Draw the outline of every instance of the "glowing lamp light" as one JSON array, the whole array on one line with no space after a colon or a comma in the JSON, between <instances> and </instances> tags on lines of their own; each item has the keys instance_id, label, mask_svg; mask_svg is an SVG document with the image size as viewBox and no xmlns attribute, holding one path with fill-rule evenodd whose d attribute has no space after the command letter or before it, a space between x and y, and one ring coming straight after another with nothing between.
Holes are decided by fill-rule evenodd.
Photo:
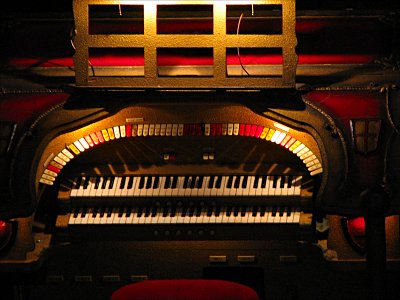
<instances>
[{"instance_id":1,"label":"glowing lamp light","mask_svg":"<svg viewBox=\"0 0 400 300\"><path fill-rule=\"evenodd\" d=\"M0 251L6 247L11 239L13 231L13 227L11 222L7 221L0 220Z\"/></svg>"}]
</instances>

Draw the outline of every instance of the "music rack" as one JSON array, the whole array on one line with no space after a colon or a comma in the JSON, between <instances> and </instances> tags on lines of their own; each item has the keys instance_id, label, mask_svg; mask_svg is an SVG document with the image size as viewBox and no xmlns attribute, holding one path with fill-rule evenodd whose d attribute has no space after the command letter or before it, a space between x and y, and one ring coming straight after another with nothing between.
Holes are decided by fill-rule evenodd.
<instances>
[{"instance_id":1,"label":"music rack","mask_svg":"<svg viewBox=\"0 0 400 300\"><path fill-rule=\"evenodd\" d=\"M74 57L76 87L90 88L159 89L257 89L280 88L295 88L295 82L297 62L297 55L295 49L297 42L295 30L296 17L295 6L295 0L212 1L208 0L197 1L191 0L162 1L158 3L152 0L74 0L73 4L76 34L74 41L76 49ZM280 33L266 34L235 34L227 32L227 8L234 5L258 5L266 7L281 7L282 27ZM159 33L157 27L158 5L173 5L178 6L187 5L212 7L212 31L205 34L186 33L172 34ZM123 6L134 5L143 10L143 32L138 33L108 34L91 33L89 29L91 8L99 5L105 5ZM160 72L157 54L160 49L206 49L212 53L212 62L211 71L205 76L198 75L168 76ZM267 71L276 69L276 66L262 66L266 71L260 75L238 74L233 75L228 72L227 53L228 49L241 49L239 48L256 49L277 49L281 51L282 63L278 75ZM96 76L90 63L89 51L94 48L99 49L142 49L144 64L141 71L131 75L116 71Z\"/></svg>"}]
</instances>

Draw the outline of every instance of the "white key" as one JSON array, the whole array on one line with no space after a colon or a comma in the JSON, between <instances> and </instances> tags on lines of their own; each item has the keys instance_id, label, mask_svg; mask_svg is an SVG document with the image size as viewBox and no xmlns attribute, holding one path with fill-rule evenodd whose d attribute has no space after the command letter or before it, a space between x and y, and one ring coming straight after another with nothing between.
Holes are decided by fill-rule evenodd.
<instances>
[{"instance_id":1,"label":"white key","mask_svg":"<svg viewBox=\"0 0 400 300\"><path fill-rule=\"evenodd\" d=\"M128 187L130 178L127 184L127 196L133 197L131 196L133 196L135 191L136 181L137 177L132 177L132 183L130 188Z\"/></svg>"},{"instance_id":2,"label":"white key","mask_svg":"<svg viewBox=\"0 0 400 300\"><path fill-rule=\"evenodd\" d=\"M209 218L209 223L213 224L216 223L217 218L216 213L216 208L215 205L212 209L212 213L210 217Z\"/></svg>"},{"instance_id":3,"label":"white key","mask_svg":"<svg viewBox=\"0 0 400 300\"><path fill-rule=\"evenodd\" d=\"M166 179L166 181L169 180L169 184L165 191L165 196L169 197L172 196L173 193L175 189L172 189L173 177L174 176L167 176Z\"/></svg>"},{"instance_id":4,"label":"white key","mask_svg":"<svg viewBox=\"0 0 400 300\"><path fill-rule=\"evenodd\" d=\"M260 196L261 196L262 190L261 186L262 182L262 176L256 175L258 176L254 176L253 184L252 186L252 190L254 190L254 194L252 191L251 195ZM256 181L256 188L254 188L254 184Z\"/></svg>"},{"instance_id":5,"label":"white key","mask_svg":"<svg viewBox=\"0 0 400 300\"><path fill-rule=\"evenodd\" d=\"M217 176L216 180L215 178L215 183L214 188L216 191L216 196L223 196L224 194L224 188L228 179L228 176L220 176L222 177ZM218 189L217 186L217 182L219 179L220 177L221 179L220 187Z\"/></svg>"},{"instance_id":6,"label":"white key","mask_svg":"<svg viewBox=\"0 0 400 300\"><path fill-rule=\"evenodd\" d=\"M77 210L73 209L70 215L68 224L70 225L74 225L77 217L76 211ZM79 211L78 212L79 214Z\"/></svg>"},{"instance_id":7,"label":"white key","mask_svg":"<svg viewBox=\"0 0 400 300\"><path fill-rule=\"evenodd\" d=\"M97 181L100 182L100 177L93 177L93 183L90 190L89 195L91 197L95 197L98 190L100 186L101 185L97 185L97 190L96 187L96 183Z\"/></svg>"},{"instance_id":8,"label":"white key","mask_svg":"<svg viewBox=\"0 0 400 300\"><path fill-rule=\"evenodd\" d=\"M211 176L206 176L204 177L203 188L204 186L203 191L204 189L203 196L205 197L209 197L211 193L211 189L208 187L211 179Z\"/></svg>"},{"instance_id":9,"label":"white key","mask_svg":"<svg viewBox=\"0 0 400 300\"><path fill-rule=\"evenodd\" d=\"M214 176L214 178L210 192L210 196L216 196L218 193L218 189L216 187L217 181L219 178L219 176Z\"/></svg>"},{"instance_id":10,"label":"white key","mask_svg":"<svg viewBox=\"0 0 400 300\"><path fill-rule=\"evenodd\" d=\"M87 220L87 224L94 224L95 219L94 210L95 212L94 208L89 208L87 211L88 216Z\"/></svg>"},{"instance_id":11,"label":"white key","mask_svg":"<svg viewBox=\"0 0 400 300\"><path fill-rule=\"evenodd\" d=\"M166 194L166 190L164 189L166 178L166 176L161 176L159 182L159 196L165 196Z\"/></svg>"},{"instance_id":12,"label":"white key","mask_svg":"<svg viewBox=\"0 0 400 300\"><path fill-rule=\"evenodd\" d=\"M85 184L86 177L82 177L82 181L76 193L76 196L79 197L83 196L84 190L85 192L84 186L84 182Z\"/></svg>"},{"instance_id":13,"label":"white key","mask_svg":"<svg viewBox=\"0 0 400 300\"><path fill-rule=\"evenodd\" d=\"M75 219L75 224L81 224L82 220L84 216L83 215L83 208L79 208L78 211L78 213Z\"/></svg>"},{"instance_id":14,"label":"white key","mask_svg":"<svg viewBox=\"0 0 400 300\"><path fill-rule=\"evenodd\" d=\"M266 208L263 216L260 217L260 223L264 224L267 223L268 219L268 208Z\"/></svg>"},{"instance_id":15,"label":"white key","mask_svg":"<svg viewBox=\"0 0 400 300\"><path fill-rule=\"evenodd\" d=\"M156 212L155 216L153 216L149 219L151 219L151 224L158 224L158 221L160 217L161 213L161 208L159 207L158 206Z\"/></svg>"},{"instance_id":16,"label":"white key","mask_svg":"<svg viewBox=\"0 0 400 300\"><path fill-rule=\"evenodd\" d=\"M113 209L114 218L113 219L113 224L120 224L121 220L123 214L121 214L121 209L114 208L116 209Z\"/></svg>"},{"instance_id":17,"label":"white key","mask_svg":"<svg viewBox=\"0 0 400 300\"><path fill-rule=\"evenodd\" d=\"M273 214L273 210L274 209L270 208L268 210L268 218L267 223L274 223L274 218L275 218Z\"/></svg>"},{"instance_id":18,"label":"white key","mask_svg":"<svg viewBox=\"0 0 400 300\"><path fill-rule=\"evenodd\" d=\"M230 215L228 217L228 223L235 223L236 216L235 218L234 214L234 209L236 208L232 207L231 210Z\"/></svg>"},{"instance_id":19,"label":"white key","mask_svg":"<svg viewBox=\"0 0 400 300\"><path fill-rule=\"evenodd\" d=\"M294 211L292 210L290 214L290 215L287 216L287 218L286 222L289 223L293 223L294 219Z\"/></svg>"},{"instance_id":20,"label":"white key","mask_svg":"<svg viewBox=\"0 0 400 300\"><path fill-rule=\"evenodd\" d=\"M282 191L281 184L283 179L282 176L277 176L276 186L275 190L275 194L273 195L277 196L281 196L282 195Z\"/></svg>"},{"instance_id":21,"label":"white key","mask_svg":"<svg viewBox=\"0 0 400 300\"><path fill-rule=\"evenodd\" d=\"M225 206L221 208L221 212L220 214L221 218L219 219L221 219L221 223L228 223L229 219L230 218L226 215L227 207ZM216 218L218 219L218 217ZM217 221L218 224L218 220Z\"/></svg>"},{"instance_id":22,"label":"white key","mask_svg":"<svg viewBox=\"0 0 400 300\"><path fill-rule=\"evenodd\" d=\"M296 176L293 181L292 184L294 187L294 194L292 195L297 195L295 196L301 195L301 183L302 177L300 176Z\"/></svg>"},{"instance_id":23,"label":"white key","mask_svg":"<svg viewBox=\"0 0 400 300\"><path fill-rule=\"evenodd\" d=\"M275 188L273 187L274 179L275 176L270 176L266 177L268 178L268 195L270 196L274 196L275 194Z\"/></svg>"},{"instance_id":24,"label":"white key","mask_svg":"<svg viewBox=\"0 0 400 300\"><path fill-rule=\"evenodd\" d=\"M120 177L115 177L114 182L113 188L109 195L112 196L117 196L117 197L121 195L120 185L121 181L122 178Z\"/></svg>"},{"instance_id":25,"label":"white key","mask_svg":"<svg viewBox=\"0 0 400 300\"><path fill-rule=\"evenodd\" d=\"M249 207L248 212L248 216L247 223L254 223L255 221L256 216L253 215L253 207Z\"/></svg>"},{"instance_id":26,"label":"white key","mask_svg":"<svg viewBox=\"0 0 400 300\"><path fill-rule=\"evenodd\" d=\"M104 179L104 177L100 177L99 184L98 183L98 188L94 190L94 195L92 196L97 197L101 197L102 195L102 189L101 189Z\"/></svg>"},{"instance_id":27,"label":"white key","mask_svg":"<svg viewBox=\"0 0 400 300\"><path fill-rule=\"evenodd\" d=\"M254 223L258 223L257 224L261 223L261 218L262 220L260 208L259 207L256 215L254 219Z\"/></svg>"},{"instance_id":28,"label":"white key","mask_svg":"<svg viewBox=\"0 0 400 300\"><path fill-rule=\"evenodd\" d=\"M301 213L299 209L295 209L293 219L293 223L299 223L300 219L300 215Z\"/></svg>"},{"instance_id":29,"label":"white key","mask_svg":"<svg viewBox=\"0 0 400 300\"><path fill-rule=\"evenodd\" d=\"M86 188L83 191L83 192L82 196L87 197L89 196L92 188L94 187L95 183L95 179L94 177L90 177L89 181Z\"/></svg>"},{"instance_id":30,"label":"white key","mask_svg":"<svg viewBox=\"0 0 400 300\"><path fill-rule=\"evenodd\" d=\"M274 223L281 223L280 209L278 206L275 217L274 218Z\"/></svg>"},{"instance_id":31,"label":"white key","mask_svg":"<svg viewBox=\"0 0 400 300\"><path fill-rule=\"evenodd\" d=\"M106 218L106 224L113 224L113 220L116 214L118 213L116 208L115 208L111 210L111 214L108 214Z\"/></svg>"},{"instance_id":32,"label":"white key","mask_svg":"<svg viewBox=\"0 0 400 300\"><path fill-rule=\"evenodd\" d=\"M90 213L87 210L86 213L84 209L82 212L81 221L80 223L83 224L88 224L88 221Z\"/></svg>"},{"instance_id":33,"label":"white key","mask_svg":"<svg viewBox=\"0 0 400 300\"><path fill-rule=\"evenodd\" d=\"M76 187L77 183L79 179L80 178L74 178L73 183L72 181L72 186L70 196L72 197L76 197L76 196L78 189Z\"/></svg>"},{"instance_id":34,"label":"white key","mask_svg":"<svg viewBox=\"0 0 400 300\"><path fill-rule=\"evenodd\" d=\"M234 196L236 195L236 191L235 184L237 182L238 178L238 176L233 176L232 184L230 189L229 190L229 196Z\"/></svg>"},{"instance_id":35,"label":"white key","mask_svg":"<svg viewBox=\"0 0 400 300\"><path fill-rule=\"evenodd\" d=\"M203 224L207 223L207 206L206 208L205 206L201 208L201 212L199 217L198 218L197 222L200 224Z\"/></svg>"},{"instance_id":36,"label":"white key","mask_svg":"<svg viewBox=\"0 0 400 300\"><path fill-rule=\"evenodd\" d=\"M127 211L126 224L133 224L134 213L136 212L136 208L132 208L131 207L130 212L128 217L128 213Z\"/></svg>"},{"instance_id":37,"label":"white key","mask_svg":"<svg viewBox=\"0 0 400 300\"><path fill-rule=\"evenodd\" d=\"M270 183L270 179L271 181L272 176L262 176L260 181L259 184L261 191L261 196L266 196L270 195L269 189ZM265 181L265 185L263 188L263 181Z\"/></svg>"},{"instance_id":38,"label":"white key","mask_svg":"<svg viewBox=\"0 0 400 300\"><path fill-rule=\"evenodd\" d=\"M288 218L287 211L287 206L286 208L285 206L284 211L281 217L280 222L283 223L287 223Z\"/></svg>"},{"instance_id":39,"label":"white key","mask_svg":"<svg viewBox=\"0 0 400 300\"><path fill-rule=\"evenodd\" d=\"M94 218L94 222L92 223L97 224L101 224L102 219L101 216L101 209L98 209Z\"/></svg>"},{"instance_id":40,"label":"white key","mask_svg":"<svg viewBox=\"0 0 400 300\"><path fill-rule=\"evenodd\" d=\"M247 187L243 193L244 196L255 196L256 194L256 189L254 189L254 183L256 179L255 176L249 176L247 184Z\"/></svg>"},{"instance_id":41,"label":"white key","mask_svg":"<svg viewBox=\"0 0 400 300\"><path fill-rule=\"evenodd\" d=\"M183 218L183 223L186 224L190 224L191 218L189 215L190 209L188 208L184 209L186 210L186 213L184 217Z\"/></svg>"},{"instance_id":42,"label":"white key","mask_svg":"<svg viewBox=\"0 0 400 300\"><path fill-rule=\"evenodd\" d=\"M128 208L126 207L124 207L122 215L120 218L120 224L125 224L127 219L127 214Z\"/></svg>"},{"instance_id":43,"label":"white key","mask_svg":"<svg viewBox=\"0 0 400 300\"><path fill-rule=\"evenodd\" d=\"M245 176L238 176L239 178L239 184L237 189L236 190L236 196L242 196L243 194L243 181L245 180Z\"/></svg>"},{"instance_id":44,"label":"white key","mask_svg":"<svg viewBox=\"0 0 400 300\"><path fill-rule=\"evenodd\" d=\"M188 176L188 179L186 188L184 190L184 196L190 196L192 191L191 191L192 189L190 188L192 180L193 180L193 176Z\"/></svg>"},{"instance_id":45,"label":"white key","mask_svg":"<svg viewBox=\"0 0 400 300\"><path fill-rule=\"evenodd\" d=\"M110 176L109 178L108 176L105 180L105 187L106 188L102 189L102 197L108 197L109 195L110 190L109 187L111 180Z\"/></svg>"},{"instance_id":46,"label":"white key","mask_svg":"<svg viewBox=\"0 0 400 300\"><path fill-rule=\"evenodd\" d=\"M177 214L177 224L183 224L184 222L184 217L182 215L185 209L186 211L186 208L184 208L180 207L179 209L178 207Z\"/></svg>"}]
</instances>

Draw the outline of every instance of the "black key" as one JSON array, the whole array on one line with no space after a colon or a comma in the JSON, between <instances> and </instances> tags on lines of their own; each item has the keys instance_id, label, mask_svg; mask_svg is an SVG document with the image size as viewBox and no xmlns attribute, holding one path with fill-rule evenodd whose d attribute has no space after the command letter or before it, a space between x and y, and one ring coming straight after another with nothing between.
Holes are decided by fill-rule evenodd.
<instances>
[{"instance_id":1,"label":"black key","mask_svg":"<svg viewBox=\"0 0 400 300\"><path fill-rule=\"evenodd\" d=\"M171 178L170 176L166 176L165 184L164 185L164 189L169 189L171 184Z\"/></svg>"},{"instance_id":2,"label":"black key","mask_svg":"<svg viewBox=\"0 0 400 300\"><path fill-rule=\"evenodd\" d=\"M193 176L191 178L190 187L191 189L195 188L196 183L197 179L197 177Z\"/></svg>"},{"instance_id":3,"label":"black key","mask_svg":"<svg viewBox=\"0 0 400 300\"><path fill-rule=\"evenodd\" d=\"M118 217L122 217L123 216L124 208L122 207L120 207L118 213Z\"/></svg>"},{"instance_id":4,"label":"black key","mask_svg":"<svg viewBox=\"0 0 400 300\"><path fill-rule=\"evenodd\" d=\"M223 176L217 176L217 179L215 184L215 188L219 189L220 187L221 189L222 177Z\"/></svg>"},{"instance_id":5,"label":"black key","mask_svg":"<svg viewBox=\"0 0 400 300\"><path fill-rule=\"evenodd\" d=\"M229 217L230 217L230 216L232 212L232 208L229 206L227 207L226 216Z\"/></svg>"},{"instance_id":6,"label":"black key","mask_svg":"<svg viewBox=\"0 0 400 300\"><path fill-rule=\"evenodd\" d=\"M83 188L86 189L87 189L90 181L90 177L86 177L85 182L84 180Z\"/></svg>"},{"instance_id":7,"label":"black key","mask_svg":"<svg viewBox=\"0 0 400 300\"><path fill-rule=\"evenodd\" d=\"M97 176L96 179L94 189L98 189L101 177Z\"/></svg>"},{"instance_id":8,"label":"black key","mask_svg":"<svg viewBox=\"0 0 400 300\"><path fill-rule=\"evenodd\" d=\"M272 216L275 217L277 212L277 208L278 207L274 206L272 208Z\"/></svg>"},{"instance_id":9,"label":"black key","mask_svg":"<svg viewBox=\"0 0 400 300\"><path fill-rule=\"evenodd\" d=\"M285 176L281 176L280 188L284 188L285 184L285 181L286 177Z\"/></svg>"},{"instance_id":10,"label":"black key","mask_svg":"<svg viewBox=\"0 0 400 300\"><path fill-rule=\"evenodd\" d=\"M283 216L285 211L285 207L280 207L279 212L279 216L282 217Z\"/></svg>"},{"instance_id":11,"label":"black key","mask_svg":"<svg viewBox=\"0 0 400 300\"><path fill-rule=\"evenodd\" d=\"M145 188L148 189L150 189L152 186L152 177L148 177Z\"/></svg>"},{"instance_id":12,"label":"black key","mask_svg":"<svg viewBox=\"0 0 400 300\"><path fill-rule=\"evenodd\" d=\"M103 208L101 208L100 211L100 218L103 218L105 213L105 209Z\"/></svg>"},{"instance_id":13,"label":"black key","mask_svg":"<svg viewBox=\"0 0 400 300\"><path fill-rule=\"evenodd\" d=\"M210 217L212 216L213 208L214 207L210 206L207 208L207 216Z\"/></svg>"},{"instance_id":14,"label":"black key","mask_svg":"<svg viewBox=\"0 0 400 300\"><path fill-rule=\"evenodd\" d=\"M128 207L126 211L126 217L130 217L132 209L129 207Z\"/></svg>"},{"instance_id":15,"label":"black key","mask_svg":"<svg viewBox=\"0 0 400 300\"><path fill-rule=\"evenodd\" d=\"M122 177L120 184L120 188L119 186L120 189L124 189L126 181L126 177L124 177L126 176Z\"/></svg>"},{"instance_id":16,"label":"black key","mask_svg":"<svg viewBox=\"0 0 400 300\"><path fill-rule=\"evenodd\" d=\"M77 178L77 179L74 189L79 189L79 188L82 183L83 178L81 177Z\"/></svg>"},{"instance_id":17,"label":"black key","mask_svg":"<svg viewBox=\"0 0 400 300\"><path fill-rule=\"evenodd\" d=\"M157 208L155 205L153 208L152 206L151 215L153 217L155 217L157 214Z\"/></svg>"},{"instance_id":18,"label":"black key","mask_svg":"<svg viewBox=\"0 0 400 300\"><path fill-rule=\"evenodd\" d=\"M288 208L287 206L287 216L290 216L292 211L292 209L290 205Z\"/></svg>"},{"instance_id":19,"label":"black key","mask_svg":"<svg viewBox=\"0 0 400 300\"><path fill-rule=\"evenodd\" d=\"M247 207L241 207L240 213L242 218L243 217L245 216L247 211Z\"/></svg>"},{"instance_id":20,"label":"black key","mask_svg":"<svg viewBox=\"0 0 400 300\"><path fill-rule=\"evenodd\" d=\"M153 183L153 189L157 189L159 186L159 176L155 176Z\"/></svg>"},{"instance_id":21,"label":"black key","mask_svg":"<svg viewBox=\"0 0 400 300\"><path fill-rule=\"evenodd\" d=\"M277 187L278 176L274 176L273 179L273 183L272 187L275 188Z\"/></svg>"},{"instance_id":22,"label":"black key","mask_svg":"<svg viewBox=\"0 0 400 300\"><path fill-rule=\"evenodd\" d=\"M208 183L208 188L211 189L213 188L214 184L214 179L215 177L214 176L210 176L210 179Z\"/></svg>"},{"instance_id":23,"label":"black key","mask_svg":"<svg viewBox=\"0 0 400 300\"><path fill-rule=\"evenodd\" d=\"M105 177L102 184L101 189L105 189L106 187L107 182L109 178L110 177Z\"/></svg>"},{"instance_id":24,"label":"black key","mask_svg":"<svg viewBox=\"0 0 400 300\"><path fill-rule=\"evenodd\" d=\"M133 185L133 182L134 178L133 177L129 177L128 186L127 187L128 189L132 189Z\"/></svg>"},{"instance_id":25,"label":"black key","mask_svg":"<svg viewBox=\"0 0 400 300\"><path fill-rule=\"evenodd\" d=\"M73 215L74 218L77 218L79 213L79 209L75 209Z\"/></svg>"},{"instance_id":26,"label":"black key","mask_svg":"<svg viewBox=\"0 0 400 300\"><path fill-rule=\"evenodd\" d=\"M177 187L178 180L178 176L173 176L171 188L174 189L178 188Z\"/></svg>"},{"instance_id":27,"label":"black key","mask_svg":"<svg viewBox=\"0 0 400 300\"><path fill-rule=\"evenodd\" d=\"M242 188L245 188L243 189L247 188L248 176L244 176L243 180L242 181Z\"/></svg>"},{"instance_id":28,"label":"black key","mask_svg":"<svg viewBox=\"0 0 400 300\"><path fill-rule=\"evenodd\" d=\"M94 208L92 214L92 216L94 219L99 209L98 208Z\"/></svg>"},{"instance_id":29,"label":"black key","mask_svg":"<svg viewBox=\"0 0 400 300\"><path fill-rule=\"evenodd\" d=\"M227 184L227 188L232 188L233 178L233 176L229 176L228 179Z\"/></svg>"},{"instance_id":30,"label":"black key","mask_svg":"<svg viewBox=\"0 0 400 300\"><path fill-rule=\"evenodd\" d=\"M175 217L176 213L176 206L173 206L171 209L170 213L170 217Z\"/></svg>"},{"instance_id":31,"label":"black key","mask_svg":"<svg viewBox=\"0 0 400 300\"><path fill-rule=\"evenodd\" d=\"M266 207L264 206L262 206L259 208L260 212L260 216L263 217L264 216L266 211Z\"/></svg>"},{"instance_id":32,"label":"black key","mask_svg":"<svg viewBox=\"0 0 400 300\"><path fill-rule=\"evenodd\" d=\"M202 207L197 207L195 212L195 216L198 217L200 217L202 211Z\"/></svg>"},{"instance_id":33,"label":"black key","mask_svg":"<svg viewBox=\"0 0 400 300\"><path fill-rule=\"evenodd\" d=\"M139 207L137 213L137 217L141 217L143 213L143 207Z\"/></svg>"},{"instance_id":34,"label":"black key","mask_svg":"<svg viewBox=\"0 0 400 300\"><path fill-rule=\"evenodd\" d=\"M111 177L109 185L109 189L112 189L114 184L115 178L116 177Z\"/></svg>"},{"instance_id":35,"label":"black key","mask_svg":"<svg viewBox=\"0 0 400 300\"><path fill-rule=\"evenodd\" d=\"M200 189L202 188L204 179L204 176L199 176L199 178L197 182L197 188Z\"/></svg>"},{"instance_id":36,"label":"black key","mask_svg":"<svg viewBox=\"0 0 400 300\"><path fill-rule=\"evenodd\" d=\"M240 187L241 176L236 176L236 178L234 184L234 188L237 189Z\"/></svg>"},{"instance_id":37,"label":"black key","mask_svg":"<svg viewBox=\"0 0 400 300\"><path fill-rule=\"evenodd\" d=\"M145 217L149 217L149 216L151 212L151 208L147 207L144 209L144 215Z\"/></svg>"},{"instance_id":38,"label":"black key","mask_svg":"<svg viewBox=\"0 0 400 300\"><path fill-rule=\"evenodd\" d=\"M189 217L193 217L195 210L195 206L191 206L189 209Z\"/></svg>"},{"instance_id":39,"label":"black key","mask_svg":"<svg viewBox=\"0 0 400 300\"><path fill-rule=\"evenodd\" d=\"M235 206L233 210L233 213L236 218L239 214L239 207L237 206Z\"/></svg>"},{"instance_id":40,"label":"black key","mask_svg":"<svg viewBox=\"0 0 400 300\"><path fill-rule=\"evenodd\" d=\"M112 211L112 210L107 207L105 211L107 217L111 217Z\"/></svg>"},{"instance_id":41,"label":"black key","mask_svg":"<svg viewBox=\"0 0 400 300\"><path fill-rule=\"evenodd\" d=\"M254 189L257 189L258 188L258 184L260 176L258 175L256 175L255 178L253 186Z\"/></svg>"},{"instance_id":42,"label":"black key","mask_svg":"<svg viewBox=\"0 0 400 300\"><path fill-rule=\"evenodd\" d=\"M288 180L288 182L287 187L290 188L292 187L293 176L291 175L289 175Z\"/></svg>"},{"instance_id":43,"label":"black key","mask_svg":"<svg viewBox=\"0 0 400 300\"><path fill-rule=\"evenodd\" d=\"M257 206L255 206L253 207L252 216L256 217L255 216L257 215L258 211L258 210Z\"/></svg>"},{"instance_id":44,"label":"black key","mask_svg":"<svg viewBox=\"0 0 400 300\"><path fill-rule=\"evenodd\" d=\"M145 177L143 177L145 176L141 177L139 182L138 189L143 189L145 185Z\"/></svg>"},{"instance_id":45,"label":"black key","mask_svg":"<svg viewBox=\"0 0 400 300\"><path fill-rule=\"evenodd\" d=\"M267 176L263 175L265 176L262 176L261 187L263 190L266 186L267 180Z\"/></svg>"},{"instance_id":46,"label":"black key","mask_svg":"<svg viewBox=\"0 0 400 300\"><path fill-rule=\"evenodd\" d=\"M183 186L183 188L187 188L188 186L189 180L189 176L185 176Z\"/></svg>"},{"instance_id":47,"label":"black key","mask_svg":"<svg viewBox=\"0 0 400 300\"><path fill-rule=\"evenodd\" d=\"M215 216L218 217L220 215L221 211L221 207L220 206L216 206L215 212Z\"/></svg>"}]
</instances>

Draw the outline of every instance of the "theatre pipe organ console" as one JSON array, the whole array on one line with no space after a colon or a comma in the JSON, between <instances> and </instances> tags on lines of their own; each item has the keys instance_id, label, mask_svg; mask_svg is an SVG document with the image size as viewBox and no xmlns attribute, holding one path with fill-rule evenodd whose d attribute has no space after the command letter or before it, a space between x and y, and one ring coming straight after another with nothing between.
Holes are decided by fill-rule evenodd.
<instances>
[{"instance_id":1,"label":"theatre pipe organ console","mask_svg":"<svg viewBox=\"0 0 400 300\"><path fill-rule=\"evenodd\" d=\"M308 298L324 292L323 279L296 278L296 283L287 280L288 274L313 273L312 265L326 273L326 261L333 270L365 269L366 255L364 217L386 221L386 241L383 246L389 270L397 270L400 253L398 212L400 208L398 177L400 173L398 125L399 97L397 89L398 73L385 70L385 76L371 75L380 85L370 86L364 73L342 81L324 89L295 83L296 62L294 26L293 1L259 1L250 6L258 12L271 4L281 6L284 42L267 35L265 40L282 47L282 75L277 77L228 75L229 52L221 53L232 46L233 40L245 49L255 40L256 33L237 40L214 23L214 35L207 33L213 47L214 76L167 76L159 65L160 53L153 44L144 44L144 59L150 59L139 78L121 75L121 67L116 67L111 76L94 76L100 68L85 56L92 46L109 49L104 41L131 46L146 40L146 32L162 45L181 47L185 36L175 35L176 40L148 30L162 23L149 12L157 6L155 0L143 4L143 35L136 41L89 33L81 14L96 4L91 1L74 1L76 33L76 87L51 93L48 100L30 95L25 98L4 92L3 107L12 107L12 101L21 101L21 108L30 101L44 102L33 118L16 122L2 113L3 140L8 138L4 153L4 178L8 178L1 206L1 216L5 228L0 235L7 242L1 249L0 266L3 274L41 274L29 293L28 299L60 297L59 290L65 291L65 297L76 297L85 289L97 297L105 297L120 284L151 278L224 278L242 282L255 288L261 297L290 298L302 293ZM206 1L212 12L220 16L231 9L227 3ZM191 5L201 12L203 8L195 1L176 1L183 11ZM10 284L21 287L33 284L20 281L18 276ZM306 77L309 66L299 65L297 72ZM383 283L374 278L378 296ZM382 258L382 239L379 252L374 257ZM218 45L223 39L218 34L227 37L226 44ZM94 291L93 286L106 288L102 291ZM292 292L286 286L297 286ZM323 74L324 68L314 69ZM123 10L133 3L125 3ZM235 4L233 10L243 8Z\"/></svg>"}]
</instances>

